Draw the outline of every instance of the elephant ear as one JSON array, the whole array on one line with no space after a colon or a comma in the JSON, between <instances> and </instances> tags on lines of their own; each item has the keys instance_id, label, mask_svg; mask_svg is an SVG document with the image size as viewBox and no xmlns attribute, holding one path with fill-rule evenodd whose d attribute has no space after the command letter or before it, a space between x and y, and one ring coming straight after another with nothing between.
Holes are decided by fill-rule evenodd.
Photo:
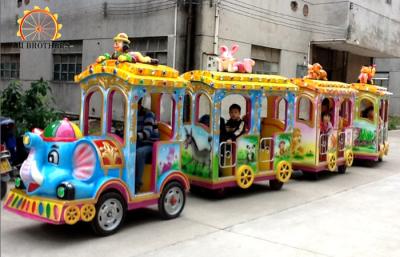
<instances>
[{"instance_id":1,"label":"elephant ear","mask_svg":"<svg viewBox=\"0 0 400 257\"><path fill-rule=\"evenodd\" d=\"M73 176L76 178L80 180L87 180L91 178L94 173L96 165L96 159L95 150L90 145L86 143L81 143L83 144L78 145L75 150L73 156Z\"/></svg>"}]
</instances>

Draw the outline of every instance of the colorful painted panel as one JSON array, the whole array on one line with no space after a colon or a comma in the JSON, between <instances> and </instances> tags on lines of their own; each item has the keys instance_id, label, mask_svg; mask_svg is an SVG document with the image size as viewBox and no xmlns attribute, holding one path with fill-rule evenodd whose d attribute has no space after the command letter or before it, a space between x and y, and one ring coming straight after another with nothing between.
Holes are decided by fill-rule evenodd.
<instances>
[{"instance_id":1,"label":"colorful painted panel","mask_svg":"<svg viewBox=\"0 0 400 257\"><path fill-rule=\"evenodd\" d=\"M338 148L338 131L336 130L332 130L331 133L328 134L328 152L336 152Z\"/></svg>"},{"instance_id":2,"label":"colorful painted panel","mask_svg":"<svg viewBox=\"0 0 400 257\"><path fill-rule=\"evenodd\" d=\"M110 140L93 140L94 144L95 144L98 151L101 162L102 169L103 168L109 168L122 167L123 165L123 157L120 150L117 146L116 143Z\"/></svg>"},{"instance_id":3,"label":"colorful painted panel","mask_svg":"<svg viewBox=\"0 0 400 257\"><path fill-rule=\"evenodd\" d=\"M352 128L348 128L346 129L345 130L345 146L348 147L350 146L351 148L353 141L353 130Z\"/></svg>"},{"instance_id":4,"label":"colorful painted panel","mask_svg":"<svg viewBox=\"0 0 400 257\"><path fill-rule=\"evenodd\" d=\"M29 216L33 218L40 218L44 220L48 220L50 222L60 222L61 218L61 214L63 209L63 205L59 202L46 199L34 198L36 199L31 198L21 191L14 189L9 194L4 206L7 208L23 215Z\"/></svg>"},{"instance_id":5,"label":"colorful painted panel","mask_svg":"<svg viewBox=\"0 0 400 257\"><path fill-rule=\"evenodd\" d=\"M157 177L158 177L167 172L174 170L180 170L181 168L181 160L180 155L181 157L180 150L181 148L180 143L160 142L158 142L156 148L156 153Z\"/></svg>"},{"instance_id":6,"label":"colorful painted panel","mask_svg":"<svg viewBox=\"0 0 400 257\"><path fill-rule=\"evenodd\" d=\"M240 137L237 142L236 157L237 163L237 167L239 167L245 164L250 166L256 174L257 172L257 167L259 147L259 140L258 136L252 135L246 135L241 137Z\"/></svg>"},{"instance_id":7,"label":"colorful painted panel","mask_svg":"<svg viewBox=\"0 0 400 257\"><path fill-rule=\"evenodd\" d=\"M182 168L185 174L197 176L204 178L212 178L211 166L211 162L212 138L203 128L197 126L185 125L183 134L184 140L184 146L182 150Z\"/></svg>"},{"instance_id":8,"label":"colorful painted panel","mask_svg":"<svg viewBox=\"0 0 400 257\"><path fill-rule=\"evenodd\" d=\"M286 161L291 162L291 153L292 149L291 145L292 137L292 133L281 133L283 134L279 134L274 137L274 168L281 161Z\"/></svg>"},{"instance_id":9,"label":"colorful painted panel","mask_svg":"<svg viewBox=\"0 0 400 257\"><path fill-rule=\"evenodd\" d=\"M355 126L354 131L353 140L354 138L354 145L353 150L357 152L374 153L378 152L377 151L377 142L376 129L375 125L367 121L363 120L356 120L354 123Z\"/></svg>"},{"instance_id":10,"label":"colorful painted panel","mask_svg":"<svg viewBox=\"0 0 400 257\"><path fill-rule=\"evenodd\" d=\"M312 128L305 124L298 122L295 127L293 131L291 150L292 156L294 162L298 162L310 164L315 164L316 160L316 141L315 128Z\"/></svg>"}]
</instances>

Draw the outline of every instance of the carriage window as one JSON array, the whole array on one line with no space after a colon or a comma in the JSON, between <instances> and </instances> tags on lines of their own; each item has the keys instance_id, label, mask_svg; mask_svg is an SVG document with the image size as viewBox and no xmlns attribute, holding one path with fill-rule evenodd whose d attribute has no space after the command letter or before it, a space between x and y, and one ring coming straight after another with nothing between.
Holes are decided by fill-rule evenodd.
<instances>
[{"instance_id":1,"label":"carriage window","mask_svg":"<svg viewBox=\"0 0 400 257\"><path fill-rule=\"evenodd\" d=\"M313 107L312 103L310 99L306 97L300 97L298 103L298 107L297 105L298 111L297 120L303 121L310 122L312 121L313 113Z\"/></svg>"},{"instance_id":2,"label":"carriage window","mask_svg":"<svg viewBox=\"0 0 400 257\"><path fill-rule=\"evenodd\" d=\"M210 99L204 94L202 93L196 96L196 122L197 122L208 128L210 128L211 110L211 103Z\"/></svg>"},{"instance_id":3,"label":"carriage window","mask_svg":"<svg viewBox=\"0 0 400 257\"><path fill-rule=\"evenodd\" d=\"M360 107L359 116L362 118L364 118L372 122L374 122L374 116L375 114L374 105L372 101L368 99L362 99L360 103Z\"/></svg>"},{"instance_id":4,"label":"carriage window","mask_svg":"<svg viewBox=\"0 0 400 257\"><path fill-rule=\"evenodd\" d=\"M151 110L151 95L148 93L142 97L142 106L147 109L150 110Z\"/></svg>"},{"instance_id":5,"label":"carriage window","mask_svg":"<svg viewBox=\"0 0 400 257\"><path fill-rule=\"evenodd\" d=\"M185 93L183 108L183 122L186 123L190 123L191 121L191 115L192 103L192 99L191 95L187 93L186 95Z\"/></svg>"},{"instance_id":6,"label":"carriage window","mask_svg":"<svg viewBox=\"0 0 400 257\"><path fill-rule=\"evenodd\" d=\"M171 95L167 94L163 94L161 95L160 104L160 121L172 126L173 122L174 114L174 100L173 100Z\"/></svg>"},{"instance_id":7,"label":"carriage window","mask_svg":"<svg viewBox=\"0 0 400 257\"><path fill-rule=\"evenodd\" d=\"M230 114L230 110L231 106L235 105L239 106L240 110L239 114L239 118L244 121L245 127L246 132L250 129L251 105L251 101L243 96L238 94L227 95L222 101L221 104L221 122L224 122L225 124L231 119Z\"/></svg>"},{"instance_id":8,"label":"carriage window","mask_svg":"<svg viewBox=\"0 0 400 257\"><path fill-rule=\"evenodd\" d=\"M267 118L268 116L268 101L267 97L263 96L265 97L262 97L261 110L261 117L263 118Z\"/></svg>"},{"instance_id":9,"label":"carriage window","mask_svg":"<svg viewBox=\"0 0 400 257\"><path fill-rule=\"evenodd\" d=\"M101 135L102 131L103 96L100 90L96 90L91 92L86 96L85 102L84 123L84 134L87 135Z\"/></svg>"},{"instance_id":10,"label":"carriage window","mask_svg":"<svg viewBox=\"0 0 400 257\"><path fill-rule=\"evenodd\" d=\"M122 92L118 90L114 90L109 93L108 98L108 106L107 117L108 115L107 124L107 132L119 136L118 140L123 144L123 140L119 140L124 138L125 131L126 109L126 99Z\"/></svg>"},{"instance_id":11,"label":"carriage window","mask_svg":"<svg viewBox=\"0 0 400 257\"><path fill-rule=\"evenodd\" d=\"M287 102L285 98L280 97L277 99L276 106L276 113L275 118L279 120L284 123L286 123Z\"/></svg>"},{"instance_id":12,"label":"carriage window","mask_svg":"<svg viewBox=\"0 0 400 257\"><path fill-rule=\"evenodd\" d=\"M349 99L345 99L342 103L340 107L339 114L339 128L346 128L350 126L351 120L351 112L352 114L351 106L351 102Z\"/></svg>"},{"instance_id":13,"label":"carriage window","mask_svg":"<svg viewBox=\"0 0 400 257\"><path fill-rule=\"evenodd\" d=\"M321 122L322 122L325 115L328 114L328 118L327 119L332 125L334 127L336 123L335 114L335 104L333 98L324 98L321 103Z\"/></svg>"}]
</instances>

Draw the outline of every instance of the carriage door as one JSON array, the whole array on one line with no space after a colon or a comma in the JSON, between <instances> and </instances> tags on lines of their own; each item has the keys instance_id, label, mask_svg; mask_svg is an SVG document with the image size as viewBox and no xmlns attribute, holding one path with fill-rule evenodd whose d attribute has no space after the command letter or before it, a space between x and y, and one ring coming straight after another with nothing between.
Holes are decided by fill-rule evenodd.
<instances>
[{"instance_id":1,"label":"carriage door","mask_svg":"<svg viewBox=\"0 0 400 257\"><path fill-rule=\"evenodd\" d=\"M349 129L351 120L351 101L348 99L344 99L340 106L339 114L338 137L338 157L344 157L344 153L346 146L350 146L351 144L351 140L349 140L351 137L351 129Z\"/></svg>"},{"instance_id":2,"label":"carriage door","mask_svg":"<svg viewBox=\"0 0 400 257\"><path fill-rule=\"evenodd\" d=\"M388 109L389 111L388 106L388 101L387 99L383 102L385 103L383 121L383 131L384 129L383 138L384 142L387 143L388 139Z\"/></svg>"},{"instance_id":3,"label":"carriage door","mask_svg":"<svg viewBox=\"0 0 400 257\"><path fill-rule=\"evenodd\" d=\"M384 134L385 130L384 126L385 126L384 122L385 114L385 102L382 98L379 102L379 110L378 127L378 141L379 147L384 141Z\"/></svg>"},{"instance_id":4,"label":"carriage door","mask_svg":"<svg viewBox=\"0 0 400 257\"><path fill-rule=\"evenodd\" d=\"M184 122L184 148L182 152L182 165L185 173L202 178L212 178L213 176L211 166L212 143L211 126L212 122L211 107L211 99L207 94L200 92L194 97L194 118L193 125L190 124L190 116L187 112L183 114L186 120ZM185 98L186 101L190 101L191 97L188 94Z\"/></svg>"},{"instance_id":5,"label":"carriage door","mask_svg":"<svg viewBox=\"0 0 400 257\"><path fill-rule=\"evenodd\" d=\"M335 112L335 104L333 99L331 98L324 98L321 103L320 122L319 149L320 149L319 154L319 161L322 162L327 161L327 153L329 149L329 138L334 136ZM329 122L331 123L331 127L329 131L328 130L326 125L324 130L323 127L323 121L324 117L327 113L329 116ZM334 147L332 144L330 146Z\"/></svg>"},{"instance_id":6,"label":"carriage door","mask_svg":"<svg viewBox=\"0 0 400 257\"><path fill-rule=\"evenodd\" d=\"M273 155L274 151L273 146L274 146L273 137L266 135L262 133L263 129L264 128L261 128L259 149L259 171L268 171L272 169L273 161L274 160ZM265 96L262 97L261 112L261 121L262 127L266 122L268 118L268 98Z\"/></svg>"}]
</instances>

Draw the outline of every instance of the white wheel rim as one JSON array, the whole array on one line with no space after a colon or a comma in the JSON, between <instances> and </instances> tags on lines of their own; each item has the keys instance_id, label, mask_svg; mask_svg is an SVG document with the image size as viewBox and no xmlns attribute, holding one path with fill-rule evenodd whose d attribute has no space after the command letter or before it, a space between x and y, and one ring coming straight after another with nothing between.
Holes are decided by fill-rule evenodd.
<instances>
[{"instance_id":1,"label":"white wheel rim","mask_svg":"<svg viewBox=\"0 0 400 257\"><path fill-rule=\"evenodd\" d=\"M164 206L164 210L165 210L167 214L172 216L177 214L178 213L179 213L183 206L184 202L184 196L182 190L178 187L171 187L166 194L163 202Z\"/></svg>"},{"instance_id":2,"label":"white wheel rim","mask_svg":"<svg viewBox=\"0 0 400 257\"><path fill-rule=\"evenodd\" d=\"M115 229L121 223L124 211L121 202L116 199L112 198L107 200L103 203L99 209L98 218L98 222L101 228L106 231L111 231Z\"/></svg>"}]
</instances>

